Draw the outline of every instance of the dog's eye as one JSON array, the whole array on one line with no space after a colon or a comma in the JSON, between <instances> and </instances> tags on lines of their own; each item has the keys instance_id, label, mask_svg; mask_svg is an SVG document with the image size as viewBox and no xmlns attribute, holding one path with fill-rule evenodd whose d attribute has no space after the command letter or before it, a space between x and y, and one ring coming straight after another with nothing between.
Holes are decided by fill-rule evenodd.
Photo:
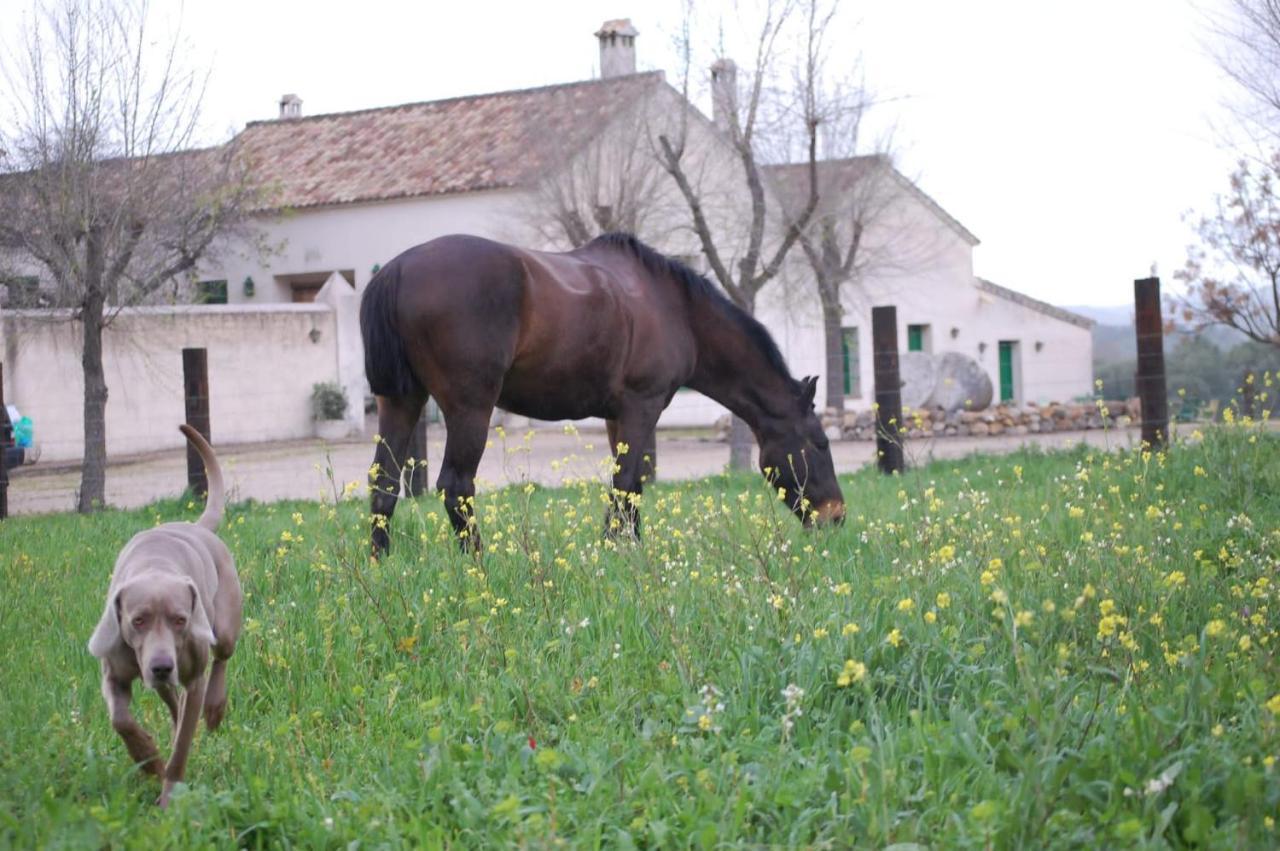
<instances>
[{"instance_id":1,"label":"dog's eye","mask_svg":"<svg viewBox=\"0 0 1280 851\"><path fill-rule=\"evenodd\" d=\"M145 616L137 616L132 619L132 623L134 627L142 627L146 622Z\"/></svg>"},{"instance_id":2,"label":"dog's eye","mask_svg":"<svg viewBox=\"0 0 1280 851\"><path fill-rule=\"evenodd\" d=\"M173 622L176 627L181 628L185 626L187 622L187 617L179 616L174 618Z\"/></svg>"}]
</instances>

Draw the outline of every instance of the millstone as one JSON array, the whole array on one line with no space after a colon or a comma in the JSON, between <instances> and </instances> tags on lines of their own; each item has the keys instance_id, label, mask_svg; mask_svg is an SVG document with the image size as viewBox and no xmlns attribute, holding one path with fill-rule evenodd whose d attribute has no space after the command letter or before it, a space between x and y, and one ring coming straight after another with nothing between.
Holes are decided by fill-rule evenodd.
<instances>
[{"instance_id":1,"label":"millstone","mask_svg":"<svg viewBox=\"0 0 1280 851\"><path fill-rule=\"evenodd\" d=\"M991 404L993 397L993 385L990 377L984 368L973 358L956 352L946 352L937 357L935 386L928 404L932 406L940 407L947 411L962 410L984 410Z\"/></svg>"},{"instance_id":2,"label":"millstone","mask_svg":"<svg viewBox=\"0 0 1280 851\"><path fill-rule=\"evenodd\" d=\"M904 408L917 409L924 408L934 391L938 376L937 365L933 356L922 352L907 352L899 355L899 370L902 383L901 392L901 402Z\"/></svg>"}]
</instances>

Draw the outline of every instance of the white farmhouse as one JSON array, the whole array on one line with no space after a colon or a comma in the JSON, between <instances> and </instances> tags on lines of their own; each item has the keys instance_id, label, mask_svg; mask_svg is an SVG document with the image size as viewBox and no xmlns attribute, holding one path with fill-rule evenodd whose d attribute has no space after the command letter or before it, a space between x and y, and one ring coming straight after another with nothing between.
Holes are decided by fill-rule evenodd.
<instances>
[{"instance_id":1,"label":"white farmhouse","mask_svg":"<svg viewBox=\"0 0 1280 851\"><path fill-rule=\"evenodd\" d=\"M203 286L212 298L233 303L308 302L336 274L359 293L381 264L408 247L450 233L468 233L551 249L568 247L548 240L546 230L535 227L539 183L640 109L667 116L683 111L695 141L731 184L735 161L711 124L656 72L635 74L635 31L627 21L612 21L599 30L602 79L329 115L303 116L297 96L284 96L277 120L253 122L234 140L256 167L272 201L261 222L277 252L205 270ZM842 356L832 364L824 353L822 316L802 252L794 251L784 280L763 290L756 313L774 333L796 376L841 371L848 407L865 408L871 404L870 306L896 304L902 348L930 352L959 351L976 359L990 373L997 400L1048 402L1091 393L1091 321L974 277L971 253L979 240L911 182L892 171L890 200L865 237L872 261L845 297ZM678 198L670 197L657 206L665 220L641 232L661 248L698 266L697 246L683 226L687 215ZM681 392L662 421L667 425L709 423L722 412L713 402ZM785 183L785 167L774 176Z\"/></svg>"}]
</instances>

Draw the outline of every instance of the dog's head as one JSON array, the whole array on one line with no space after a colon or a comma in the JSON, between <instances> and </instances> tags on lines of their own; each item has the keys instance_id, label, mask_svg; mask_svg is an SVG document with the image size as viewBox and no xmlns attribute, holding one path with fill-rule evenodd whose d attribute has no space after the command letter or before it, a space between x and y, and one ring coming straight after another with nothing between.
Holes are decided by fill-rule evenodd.
<instances>
[{"instance_id":1,"label":"dog's head","mask_svg":"<svg viewBox=\"0 0 1280 851\"><path fill-rule=\"evenodd\" d=\"M150 687L177 683L179 662L196 643L202 650L215 642L214 636L196 585L190 578L169 573L149 572L121 584L108 599L103 615L89 643L89 651L99 659L127 647L134 652L144 682Z\"/></svg>"}]
</instances>

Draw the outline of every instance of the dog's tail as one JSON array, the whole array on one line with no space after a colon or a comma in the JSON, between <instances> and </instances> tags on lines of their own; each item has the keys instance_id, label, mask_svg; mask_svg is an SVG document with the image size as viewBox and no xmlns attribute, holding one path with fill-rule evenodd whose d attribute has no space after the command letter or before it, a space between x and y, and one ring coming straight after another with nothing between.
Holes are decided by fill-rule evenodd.
<instances>
[{"instance_id":1,"label":"dog's tail","mask_svg":"<svg viewBox=\"0 0 1280 851\"><path fill-rule=\"evenodd\" d=\"M408 361L404 339L397 325L396 316L401 279L401 263L397 259L390 262L377 273L366 287L360 304L360 323L365 355L365 371L372 392L379 396L399 397L422 392L422 388Z\"/></svg>"},{"instance_id":2,"label":"dog's tail","mask_svg":"<svg viewBox=\"0 0 1280 851\"><path fill-rule=\"evenodd\" d=\"M225 494L222 473L213 449L197 430L185 423L178 427L190 443L194 446L201 458L205 468L208 485L205 509L196 524L212 531L216 530L220 524L223 514L225 502Z\"/></svg>"}]
</instances>

